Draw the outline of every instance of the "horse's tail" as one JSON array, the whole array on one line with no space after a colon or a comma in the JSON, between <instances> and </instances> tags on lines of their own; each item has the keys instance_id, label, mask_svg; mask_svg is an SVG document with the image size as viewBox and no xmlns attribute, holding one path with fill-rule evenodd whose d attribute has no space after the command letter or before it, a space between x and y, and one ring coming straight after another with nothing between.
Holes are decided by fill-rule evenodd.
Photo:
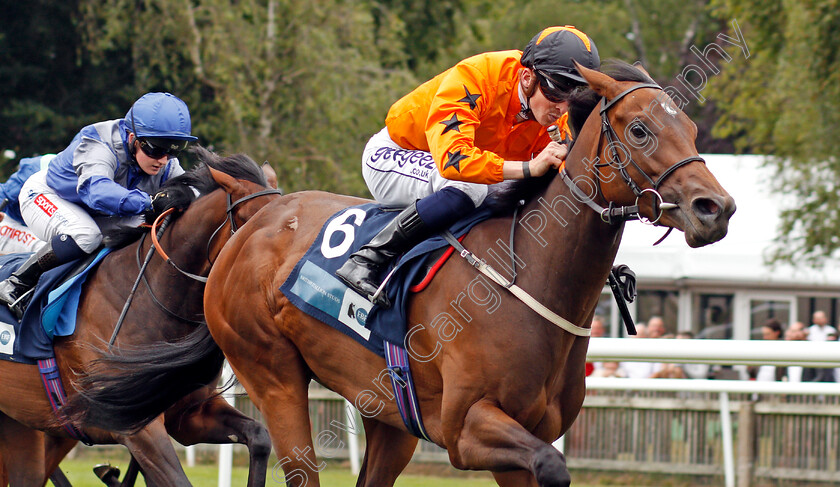
<instances>
[{"instance_id":1,"label":"horse's tail","mask_svg":"<svg viewBox=\"0 0 840 487\"><path fill-rule=\"evenodd\" d=\"M90 372L81 377L74 385L77 392L60 411L64 419L78 425L96 427L115 432L135 432L146 425L180 399L191 392L212 382L217 378L224 361L224 355L213 339L207 326L199 326L196 330L176 342L163 342L107 353L96 361Z\"/></svg>"}]
</instances>

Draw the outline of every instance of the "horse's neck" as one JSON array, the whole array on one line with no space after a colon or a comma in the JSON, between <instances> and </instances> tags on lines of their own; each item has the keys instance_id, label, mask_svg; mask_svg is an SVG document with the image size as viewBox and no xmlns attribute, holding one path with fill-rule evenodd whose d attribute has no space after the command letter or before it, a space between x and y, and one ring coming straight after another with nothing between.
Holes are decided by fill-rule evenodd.
<instances>
[{"instance_id":1,"label":"horse's neck","mask_svg":"<svg viewBox=\"0 0 840 487\"><path fill-rule=\"evenodd\" d=\"M560 315L578 325L585 326L591 312L596 305L607 278L619 246L623 225L608 225L601 220L600 215L574 196L559 176L554 178L542 195L532 199L522 213L519 226L525 228L523 249L515 251L525 259L526 271L531 267L530 272L523 272L523 284L526 278L531 281L530 287L543 296L542 302L554 308ZM544 228L540 233L533 230L536 222L544 222ZM583 164L569 161L573 168L583 168ZM531 258L524 256L536 256L531 264Z\"/></svg>"},{"instance_id":2,"label":"horse's neck","mask_svg":"<svg viewBox=\"0 0 840 487\"><path fill-rule=\"evenodd\" d=\"M185 213L172 224L161 240L162 247L178 267L188 272L205 276L209 273L214 252L226 243L231 235L229 228L226 223L226 212L225 193L220 190L216 191L195 201Z\"/></svg>"},{"instance_id":3,"label":"horse's neck","mask_svg":"<svg viewBox=\"0 0 840 487\"><path fill-rule=\"evenodd\" d=\"M216 230L225 220L225 211L224 194L213 193L195 201L188 210L171 222L160 238L161 249L179 269L196 275L207 276L211 265L208 259L208 245ZM175 271L174 267L163 259L158 252L151 260L145 274L150 286L158 300L169 310L185 318L192 320L201 318L204 284ZM222 229L213 240L215 244L222 244L231 236L229 231ZM143 245L139 252L141 257L146 255L152 240L148 237L136 245ZM137 264L132 264L127 273L136 276ZM132 256L138 252L137 246L131 246L130 252ZM124 255L122 261L126 260Z\"/></svg>"}]
</instances>

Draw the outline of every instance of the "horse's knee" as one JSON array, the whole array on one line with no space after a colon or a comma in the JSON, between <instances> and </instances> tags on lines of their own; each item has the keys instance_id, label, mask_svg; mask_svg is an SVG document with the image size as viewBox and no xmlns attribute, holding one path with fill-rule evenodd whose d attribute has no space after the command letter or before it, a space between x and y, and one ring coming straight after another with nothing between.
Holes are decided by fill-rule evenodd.
<instances>
[{"instance_id":1,"label":"horse's knee","mask_svg":"<svg viewBox=\"0 0 840 487\"><path fill-rule=\"evenodd\" d=\"M263 457L267 458L270 455L272 447L271 439L268 431L266 427L255 420L248 435L248 440L247 444L251 457Z\"/></svg>"},{"instance_id":2,"label":"horse's knee","mask_svg":"<svg viewBox=\"0 0 840 487\"><path fill-rule=\"evenodd\" d=\"M567 487L571 485L571 478L563 454L550 445L545 445L547 446L535 452L532 462L532 471L537 480L538 484L542 487Z\"/></svg>"}]
</instances>

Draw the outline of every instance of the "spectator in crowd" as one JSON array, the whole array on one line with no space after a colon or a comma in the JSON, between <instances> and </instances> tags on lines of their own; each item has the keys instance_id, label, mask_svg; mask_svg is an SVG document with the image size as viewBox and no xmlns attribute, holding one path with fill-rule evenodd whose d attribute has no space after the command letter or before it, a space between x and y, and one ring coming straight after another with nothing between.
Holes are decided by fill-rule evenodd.
<instances>
[{"instance_id":1,"label":"spectator in crowd","mask_svg":"<svg viewBox=\"0 0 840 487\"><path fill-rule=\"evenodd\" d=\"M591 337L602 337L606 335L606 327L603 318L599 315L595 315L592 320L591 325ZM585 369L586 376L592 375L602 364L599 362L586 362Z\"/></svg>"},{"instance_id":2,"label":"spectator in crowd","mask_svg":"<svg viewBox=\"0 0 840 487\"><path fill-rule=\"evenodd\" d=\"M785 340L790 341L803 341L807 339L807 333L803 326L796 326L795 322L784 334ZM786 380L790 382L802 382L803 367L799 366L787 366Z\"/></svg>"},{"instance_id":3,"label":"spectator in crowd","mask_svg":"<svg viewBox=\"0 0 840 487\"><path fill-rule=\"evenodd\" d=\"M807 339L811 341L825 341L828 334L832 333L837 335L837 331L833 326L829 325L827 315L822 311L818 310L813 313L812 318L812 324L808 329L808 334Z\"/></svg>"},{"instance_id":4,"label":"spectator in crowd","mask_svg":"<svg viewBox=\"0 0 840 487\"><path fill-rule=\"evenodd\" d=\"M680 364L666 363L658 363L654 365L653 373L649 376L652 378L685 378L686 376ZM646 327L649 338L674 338L674 336L666 333L666 328L664 320L661 316L652 316L648 321Z\"/></svg>"},{"instance_id":5,"label":"spectator in crowd","mask_svg":"<svg viewBox=\"0 0 840 487\"><path fill-rule=\"evenodd\" d=\"M600 367L593 372L591 376L594 377L613 377L626 378L627 374L626 373L619 362L611 361L609 362L603 362Z\"/></svg>"},{"instance_id":6,"label":"spectator in crowd","mask_svg":"<svg viewBox=\"0 0 840 487\"><path fill-rule=\"evenodd\" d=\"M831 334L836 336L837 331L834 327L828 324L827 314L819 309L812 314L812 325L808 327L807 340L812 341L826 341ZM824 368L804 368L802 374L802 382L835 382L834 369Z\"/></svg>"},{"instance_id":7,"label":"spectator in crowd","mask_svg":"<svg viewBox=\"0 0 840 487\"><path fill-rule=\"evenodd\" d=\"M672 363L663 363L659 364L656 364L655 370L650 377L653 378L669 378L682 379L687 377L681 365Z\"/></svg>"},{"instance_id":8,"label":"spectator in crowd","mask_svg":"<svg viewBox=\"0 0 840 487\"><path fill-rule=\"evenodd\" d=\"M652 316L648 321L646 326L649 339L650 338L661 338L666 333L666 329L664 321L662 317L658 316Z\"/></svg>"},{"instance_id":9,"label":"spectator in crowd","mask_svg":"<svg viewBox=\"0 0 840 487\"><path fill-rule=\"evenodd\" d=\"M651 378L656 371L657 364L652 362L645 362L630 361L626 362L621 362L620 366L626 373L628 378ZM632 338L650 338L647 329L646 325L638 324L636 326L637 335L628 335Z\"/></svg>"},{"instance_id":10,"label":"spectator in crowd","mask_svg":"<svg viewBox=\"0 0 840 487\"><path fill-rule=\"evenodd\" d=\"M686 378L697 379L707 379L709 372L709 365L700 363L698 364L682 364L681 367L686 377ZM694 339L695 337L691 331L681 331L676 334L676 339Z\"/></svg>"},{"instance_id":11,"label":"spectator in crowd","mask_svg":"<svg viewBox=\"0 0 840 487\"><path fill-rule=\"evenodd\" d=\"M758 381L781 381L784 377L787 370L783 367L778 367L770 365L763 365L761 366L752 366L748 368L748 376ZM775 319L770 319L761 326L762 340L781 340L784 335L781 323Z\"/></svg>"},{"instance_id":12,"label":"spectator in crowd","mask_svg":"<svg viewBox=\"0 0 840 487\"><path fill-rule=\"evenodd\" d=\"M803 322L798 321L793 323L789 326L788 330L796 330L803 331L807 336L807 331L805 326Z\"/></svg>"}]
</instances>

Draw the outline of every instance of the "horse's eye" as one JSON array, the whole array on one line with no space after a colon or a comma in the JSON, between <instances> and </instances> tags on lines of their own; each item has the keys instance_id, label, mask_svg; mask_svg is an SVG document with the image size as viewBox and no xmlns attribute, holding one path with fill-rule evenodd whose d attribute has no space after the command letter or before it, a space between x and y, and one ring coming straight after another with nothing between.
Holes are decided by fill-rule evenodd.
<instances>
[{"instance_id":1,"label":"horse's eye","mask_svg":"<svg viewBox=\"0 0 840 487\"><path fill-rule=\"evenodd\" d=\"M637 125L632 126L630 130L631 135L636 138L639 139L644 139L647 135L646 131L645 130L640 124L635 124Z\"/></svg>"}]
</instances>

